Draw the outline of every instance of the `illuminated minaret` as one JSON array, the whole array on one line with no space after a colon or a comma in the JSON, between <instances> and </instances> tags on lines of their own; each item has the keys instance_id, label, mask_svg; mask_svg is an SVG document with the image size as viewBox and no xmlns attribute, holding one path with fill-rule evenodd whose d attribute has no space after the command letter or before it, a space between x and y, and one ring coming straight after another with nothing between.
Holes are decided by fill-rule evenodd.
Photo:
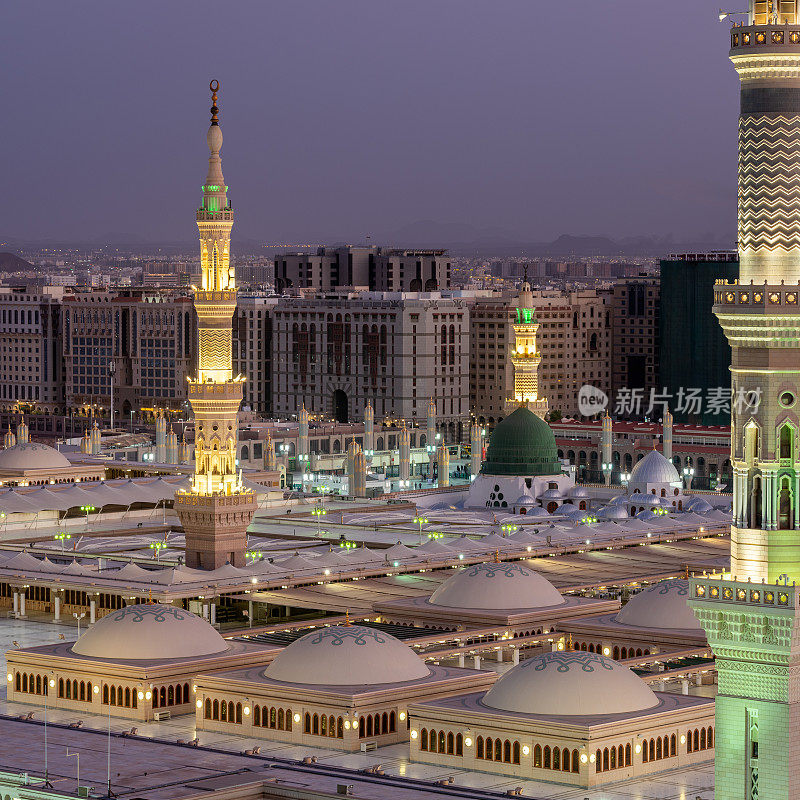
<instances>
[{"instance_id":1,"label":"illuminated minaret","mask_svg":"<svg viewBox=\"0 0 800 800\"><path fill-rule=\"evenodd\" d=\"M370 452L374 450L374 410L370 399L366 406L364 412L364 450Z\"/></svg>"},{"instance_id":2,"label":"illuminated minaret","mask_svg":"<svg viewBox=\"0 0 800 800\"><path fill-rule=\"evenodd\" d=\"M602 469L606 485L610 485L612 479L613 463L612 459L613 455L612 451L613 445L613 423L611 418L607 411L602 419L601 442L601 455Z\"/></svg>"},{"instance_id":3,"label":"illuminated minaret","mask_svg":"<svg viewBox=\"0 0 800 800\"><path fill-rule=\"evenodd\" d=\"M449 471L450 458L449 447L443 443L437 449L437 483L439 488L448 487L450 484L450 469Z\"/></svg>"},{"instance_id":4,"label":"illuminated minaret","mask_svg":"<svg viewBox=\"0 0 800 800\"><path fill-rule=\"evenodd\" d=\"M237 470L238 410L241 404L243 378L232 376L232 318L236 307L237 293L234 269L230 261L230 234L234 219L222 171L220 154L223 138L218 120L217 93L219 82L211 81L212 92L211 123L207 135L207 143L210 153L207 177L203 187L203 203L195 215L200 237L202 286L194 289L194 305L198 319L198 377L188 381L188 393L195 421L195 470L190 489L176 494L175 507L186 532L186 566L214 569L228 562L235 566L245 566L246 530L256 509L255 493L245 489Z\"/></svg>"},{"instance_id":5,"label":"illuminated minaret","mask_svg":"<svg viewBox=\"0 0 800 800\"><path fill-rule=\"evenodd\" d=\"M671 461L673 457L673 416L667 408L665 407L662 422L662 436L663 446L662 450L664 457Z\"/></svg>"},{"instance_id":6,"label":"illuminated minaret","mask_svg":"<svg viewBox=\"0 0 800 800\"><path fill-rule=\"evenodd\" d=\"M428 453L429 465L429 477L433 476L434 463L436 459L436 403L432 396L429 400L427 415L426 440L426 448Z\"/></svg>"},{"instance_id":7,"label":"illuminated minaret","mask_svg":"<svg viewBox=\"0 0 800 800\"><path fill-rule=\"evenodd\" d=\"M399 464L399 480L402 482L408 482L410 478L410 432L403 422L403 425L398 436Z\"/></svg>"},{"instance_id":8,"label":"illuminated minaret","mask_svg":"<svg viewBox=\"0 0 800 800\"><path fill-rule=\"evenodd\" d=\"M479 474L482 463L483 437L483 432L477 420L473 420L470 430L471 462L471 478L474 479Z\"/></svg>"},{"instance_id":9,"label":"illuminated minaret","mask_svg":"<svg viewBox=\"0 0 800 800\"><path fill-rule=\"evenodd\" d=\"M731 535L731 574L724 579L692 578L689 602L703 626L715 656L719 690L715 701L715 800L793 800L800 795L800 742L796 733L800 711L800 586L800 531L797 438L800 427L800 117L800 25L796 0L751 0L746 22L732 26L730 57L741 79L738 168L738 237L740 281L714 286L714 310L732 347L731 459L733 467L733 523Z\"/></svg>"},{"instance_id":10,"label":"illuminated minaret","mask_svg":"<svg viewBox=\"0 0 800 800\"><path fill-rule=\"evenodd\" d=\"M543 418L547 412L548 408L547 399L539 398L538 373L541 356L537 349L536 336L539 325L535 318L532 291L527 279L527 266L517 303L513 326L514 336L510 359L514 367L514 394L507 402L507 413L511 413L521 404L526 404L530 410Z\"/></svg>"}]
</instances>

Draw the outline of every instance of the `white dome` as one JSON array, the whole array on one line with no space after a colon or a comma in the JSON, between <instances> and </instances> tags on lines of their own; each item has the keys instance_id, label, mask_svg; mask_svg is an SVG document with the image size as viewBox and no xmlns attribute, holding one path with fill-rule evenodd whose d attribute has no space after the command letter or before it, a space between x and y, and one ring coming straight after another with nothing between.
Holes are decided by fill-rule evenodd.
<instances>
[{"instance_id":1,"label":"white dome","mask_svg":"<svg viewBox=\"0 0 800 800\"><path fill-rule=\"evenodd\" d=\"M313 631L296 640L279 653L263 672L267 678L290 683L322 685L365 685L414 681L428 677L430 670L411 648L389 634L372 628L355 625L343 626L323 628Z\"/></svg>"},{"instance_id":2,"label":"white dome","mask_svg":"<svg viewBox=\"0 0 800 800\"><path fill-rule=\"evenodd\" d=\"M104 617L89 628L72 647L72 651L79 655L118 660L154 660L184 658L210 655L225 652L230 646L207 621L193 613L170 605L151 603L127 606Z\"/></svg>"},{"instance_id":3,"label":"white dome","mask_svg":"<svg viewBox=\"0 0 800 800\"><path fill-rule=\"evenodd\" d=\"M663 580L648 589L633 596L617 614L615 619L619 623L636 627L662 629L703 630L701 625L686 602L689 596L688 580Z\"/></svg>"},{"instance_id":4,"label":"white dome","mask_svg":"<svg viewBox=\"0 0 800 800\"><path fill-rule=\"evenodd\" d=\"M494 609L529 609L561 605L566 601L555 587L538 573L519 563L503 562L498 563L491 562L472 565L460 570L446 581L431 595L429 602L433 605L451 608Z\"/></svg>"},{"instance_id":5,"label":"white dome","mask_svg":"<svg viewBox=\"0 0 800 800\"><path fill-rule=\"evenodd\" d=\"M628 668L599 654L580 651L544 653L525 660L502 676L483 697L483 704L489 707L514 712L561 716L618 714L646 710L658 705L659 700L646 683Z\"/></svg>"},{"instance_id":6,"label":"white dome","mask_svg":"<svg viewBox=\"0 0 800 800\"><path fill-rule=\"evenodd\" d=\"M630 495L628 499L630 505L653 506L653 507L661 505L661 501L657 496L650 493L635 493Z\"/></svg>"},{"instance_id":7,"label":"white dome","mask_svg":"<svg viewBox=\"0 0 800 800\"><path fill-rule=\"evenodd\" d=\"M628 503L629 499L628 495L618 495L609 500L609 505L624 505Z\"/></svg>"},{"instance_id":8,"label":"white dome","mask_svg":"<svg viewBox=\"0 0 800 800\"><path fill-rule=\"evenodd\" d=\"M531 494L525 493L518 498L513 505L521 506L519 505L536 505L536 500Z\"/></svg>"},{"instance_id":9,"label":"white dome","mask_svg":"<svg viewBox=\"0 0 800 800\"><path fill-rule=\"evenodd\" d=\"M651 484L667 484L680 483L680 477L675 467L663 454L656 450L652 450L633 467L629 481L629 486Z\"/></svg>"},{"instance_id":10,"label":"white dome","mask_svg":"<svg viewBox=\"0 0 800 800\"><path fill-rule=\"evenodd\" d=\"M18 444L12 447L0 450L0 470L51 469L71 468L69 460L55 449L44 444L27 442L23 444Z\"/></svg>"},{"instance_id":11,"label":"white dome","mask_svg":"<svg viewBox=\"0 0 800 800\"><path fill-rule=\"evenodd\" d=\"M560 490L553 488L554 489L549 489L540 495L540 499L557 499L559 500L563 498L563 494Z\"/></svg>"},{"instance_id":12,"label":"white dome","mask_svg":"<svg viewBox=\"0 0 800 800\"><path fill-rule=\"evenodd\" d=\"M629 518L629 514L623 506L619 505L610 505L601 509L597 513L598 518L611 520L616 519L625 519Z\"/></svg>"},{"instance_id":13,"label":"white dome","mask_svg":"<svg viewBox=\"0 0 800 800\"><path fill-rule=\"evenodd\" d=\"M712 510L714 508L702 497L695 497L683 502L683 506L685 510L690 510L696 513L704 513Z\"/></svg>"},{"instance_id":14,"label":"white dome","mask_svg":"<svg viewBox=\"0 0 800 800\"><path fill-rule=\"evenodd\" d=\"M571 498L590 498L590 493L586 488L582 486L576 485L567 492L567 496Z\"/></svg>"}]
</instances>

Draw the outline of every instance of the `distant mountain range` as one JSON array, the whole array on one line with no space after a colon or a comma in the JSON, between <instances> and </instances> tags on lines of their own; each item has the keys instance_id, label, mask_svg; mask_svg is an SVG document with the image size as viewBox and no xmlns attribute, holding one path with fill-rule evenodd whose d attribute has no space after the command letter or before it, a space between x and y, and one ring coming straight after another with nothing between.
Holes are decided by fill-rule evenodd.
<instances>
[{"instance_id":1,"label":"distant mountain range","mask_svg":"<svg viewBox=\"0 0 800 800\"><path fill-rule=\"evenodd\" d=\"M458 255L507 257L530 257L577 258L582 256L629 257L662 257L674 252L696 252L734 249L733 238L709 235L698 240L676 240L670 236L642 236L617 239L602 235L596 236L563 234L550 242L532 241L512 231L500 228L477 228L466 224L419 221L389 232L372 235L370 241L375 244L402 248L445 248ZM111 236L71 242L50 239L37 241L5 239L6 247L33 249L39 247L60 248L99 249L105 247L164 256L189 252L197 245L194 241L148 242L138 236L118 233ZM262 241L234 235L234 253L264 255L274 250ZM338 242L357 243L360 237L309 237L305 240L334 245ZM24 269L27 262L16 268L11 261L9 267L0 266L3 271ZM16 257L8 253L2 255Z\"/></svg>"}]
</instances>

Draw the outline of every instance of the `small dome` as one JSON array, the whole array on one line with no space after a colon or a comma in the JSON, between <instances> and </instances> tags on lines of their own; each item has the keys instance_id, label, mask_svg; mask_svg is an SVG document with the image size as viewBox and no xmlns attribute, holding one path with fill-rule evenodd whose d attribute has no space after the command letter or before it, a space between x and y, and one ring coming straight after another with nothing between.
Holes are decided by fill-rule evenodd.
<instances>
[{"instance_id":1,"label":"small dome","mask_svg":"<svg viewBox=\"0 0 800 800\"><path fill-rule=\"evenodd\" d=\"M621 714L653 708L660 702L648 685L628 668L599 654L580 651L547 652L525 660L502 676L483 697L483 704L491 708L514 712L560 716Z\"/></svg>"},{"instance_id":2,"label":"small dome","mask_svg":"<svg viewBox=\"0 0 800 800\"><path fill-rule=\"evenodd\" d=\"M229 650L229 645L207 621L193 613L170 605L151 603L127 606L104 617L91 626L72 647L73 652L80 655L117 660L158 660L205 656L223 652Z\"/></svg>"},{"instance_id":3,"label":"small dome","mask_svg":"<svg viewBox=\"0 0 800 800\"><path fill-rule=\"evenodd\" d=\"M596 515L600 519L612 520L617 519L625 519L629 518L629 514L623 506L619 505L610 505L599 510Z\"/></svg>"},{"instance_id":4,"label":"small dome","mask_svg":"<svg viewBox=\"0 0 800 800\"><path fill-rule=\"evenodd\" d=\"M609 501L609 505L624 505L628 503L629 499L628 495L616 495Z\"/></svg>"},{"instance_id":5,"label":"small dome","mask_svg":"<svg viewBox=\"0 0 800 800\"><path fill-rule=\"evenodd\" d=\"M629 479L629 488L635 485L654 484L667 484L680 483L680 477L675 467L663 454L656 450L652 450L634 466Z\"/></svg>"},{"instance_id":6,"label":"small dome","mask_svg":"<svg viewBox=\"0 0 800 800\"><path fill-rule=\"evenodd\" d=\"M650 493L634 493L628 497L629 504L634 506L638 505L656 507L661 505L661 501L657 496Z\"/></svg>"},{"instance_id":7,"label":"small dome","mask_svg":"<svg viewBox=\"0 0 800 800\"><path fill-rule=\"evenodd\" d=\"M616 621L621 624L645 628L692 630L702 631L702 627L687 603L689 588L687 580L678 579L661 581L648 589L633 596L623 608L616 614Z\"/></svg>"},{"instance_id":8,"label":"small dome","mask_svg":"<svg viewBox=\"0 0 800 800\"><path fill-rule=\"evenodd\" d=\"M70 468L71 464L68 459L55 449L44 444L27 442L10 447L0 451L0 470L52 469Z\"/></svg>"},{"instance_id":9,"label":"small dome","mask_svg":"<svg viewBox=\"0 0 800 800\"><path fill-rule=\"evenodd\" d=\"M540 495L540 500L547 500L554 499L559 500L563 498L562 492L558 489L553 488L547 490Z\"/></svg>"},{"instance_id":10,"label":"small dome","mask_svg":"<svg viewBox=\"0 0 800 800\"><path fill-rule=\"evenodd\" d=\"M519 563L503 562L498 563L491 562L472 565L464 568L448 579L430 596L429 604L451 608L494 609L530 609L561 605L566 601L555 587L538 573Z\"/></svg>"},{"instance_id":11,"label":"small dome","mask_svg":"<svg viewBox=\"0 0 800 800\"><path fill-rule=\"evenodd\" d=\"M369 627L353 625L349 626L342 625L318 629L303 636L286 647L265 669L264 674L267 678L290 683L321 685L364 685L406 682L428 677L430 670L411 648L391 635Z\"/></svg>"},{"instance_id":12,"label":"small dome","mask_svg":"<svg viewBox=\"0 0 800 800\"><path fill-rule=\"evenodd\" d=\"M561 474L561 465L558 457L554 434L546 422L524 406L520 406L496 426L490 437L485 460L481 468L481 475L509 475L518 476L557 475Z\"/></svg>"},{"instance_id":13,"label":"small dome","mask_svg":"<svg viewBox=\"0 0 800 800\"><path fill-rule=\"evenodd\" d=\"M590 492L586 488L582 486L576 485L567 491L567 496L571 498L577 498L584 499L590 497Z\"/></svg>"},{"instance_id":14,"label":"small dome","mask_svg":"<svg viewBox=\"0 0 800 800\"><path fill-rule=\"evenodd\" d=\"M712 510L714 508L702 497L695 497L685 501L684 502L683 506L685 510L690 510L696 513L705 513Z\"/></svg>"},{"instance_id":15,"label":"small dome","mask_svg":"<svg viewBox=\"0 0 800 800\"><path fill-rule=\"evenodd\" d=\"M518 498L515 502L514 505L520 506L525 505L536 505L536 500L531 494L525 493Z\"/></svg>"}]
</instances>

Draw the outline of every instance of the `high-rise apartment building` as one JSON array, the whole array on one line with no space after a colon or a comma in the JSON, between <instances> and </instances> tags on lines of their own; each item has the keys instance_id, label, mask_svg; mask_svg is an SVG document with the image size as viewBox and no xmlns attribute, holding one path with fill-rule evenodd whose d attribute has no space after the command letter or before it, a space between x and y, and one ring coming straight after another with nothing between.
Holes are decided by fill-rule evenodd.
<instances>
[{"instance_id":1,"label":"high-rise apartment building","mask_svg":"<svg viewBox=\"0 0 800 800\"><path fill-rule=\"evenodd\" d=\"M359 419L368 401L372 402L376 419L421 420L426 417L429 398L435 399L437 421L447 441L460 440L469 409L469 302L457 293L436 293L424 298L401 293L343 292L282 298L273 311L273 413L278 416L296 415L303 404L310 414L323 414L342 423Z\"/></svg>"},{"instance_id":2,"label":"high-rise apartment building","mask_svg":"<svg viewBox=\"0 0 800 800\"><path fill-rule=\"evenodd\" d=\"M320 247L315 254L301 253L288 253L275 255L275 276L276 290L280 292L289 289L312 289L323 291L354 287L384 292L422 292L439 291L450 287L451 265L446 250L425 250L389 249L371 245L361 246L348 245L340 247Z\"/></svg>"},{"instance_id":3,"label":"high-rise apartment building","mask_svg":"<svg viewBox=\"0 0 800 800\"><path fill-rule=\"evenodd\" d=\"M660 263L660 291L663 302L669 304L659 315L659 384L674 401L669 404L676 421L718 425L727 423L727 416L709 412L708 398L717 389L729 390L731 350L722 329L712 311L715 281L719 279L732 280L738 278L739 264L737 252L673 254ZM688 403L681 401L691 392L703 399L702 403Z\"/></svg>"},{"instance_id":4,"label":"high-rise apartment building","mask_svg":"<svg viewBox=\"0 0 800 800\"><path fill-rule=\"evenodd\" d=\"M108 409L111 397L111 381L113 375L115 412L125 415L144 409L183 409L187 398L186 381L196 357L196 317L190 296L185 292L139 288L114 291L86 292L65 296L63 306L63 349L66 406L77 409L95 406Z\"/></svg>"},{"instance_id":5,"label":"high-rise apartment building","mask_svg":"<svg viewBox=\"0 0 800 800\"><path fill-rule=\"evenodd\" d=\"M613 313L612 392L616 408L620 407L618 400L621 392L638 392L646 399L638 405L646 410L651 390L659 390L659 354L660 280L654 277L637 277L618 282L613 287ZM617 412L621 416L637 416L636 410Z\"/></svg>"},{"instance_id":6,"label":"high-rise apartment building","mask_svg":"<svg viewBox=\"0 0 800 800\"><path fill-rule=\"evenodd\" d=\"M245 293L239 292L237 306L233 321L233 353L234 373L245 377L243 388L243 403L253 411L265 417L272 417L272 314L278 302L277 297L254 293Z\"/></svg>"},{"instance_id":7,"label":"high-rise apartment building","mask_svg":"<svg viewBox=\"0 0 800 800\"><path fill-rule=\"evenodd\" d=\"M32 408L52 413L57 412L64 404L63 368L61 346L61 302L63 287L32 287L16 289L3 289L0 293L0 406L5 410Z\"/></svg>"}]
</instances>

